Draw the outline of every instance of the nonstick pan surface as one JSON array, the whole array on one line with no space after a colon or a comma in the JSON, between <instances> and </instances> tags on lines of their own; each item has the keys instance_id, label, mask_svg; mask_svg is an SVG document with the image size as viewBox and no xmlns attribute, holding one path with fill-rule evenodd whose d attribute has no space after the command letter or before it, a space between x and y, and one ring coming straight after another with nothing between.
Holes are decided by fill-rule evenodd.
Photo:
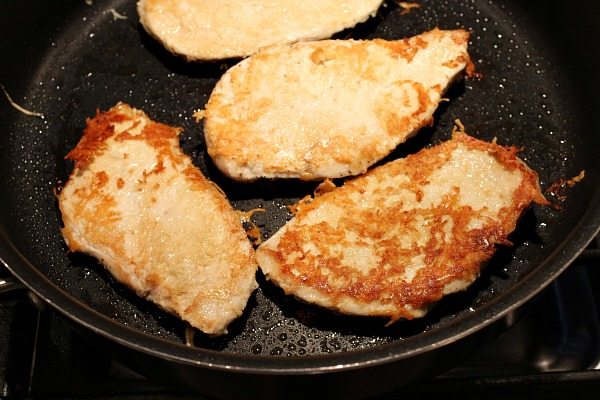
<instances>
[{"instance_id":1,"label":"nonstick pan surface","mask_svg":"<svg viewBox=\"0 0 600 400\"><path fill-rule=\"evenodd\" d=\"M595 235L599 224L598 163L599 146L598 121L594 111L598 78L583 81L584 74L592 72L590 61L576 56L585 49L587 58L597 56L593 37L573 43L591 23L572 20L570 7L583 7L587 2L523 2L466 0L419 2L422 7L407 14L393 1L386 2L375 18L335 37L399 39L437 27L444 29L463 28L472 31L469 52L481 77L454 84L435 116L435 124L401 146L387 160L402 157L448 138L455 119L460 119L470 135L490 141L495 137L500 144L522 146L521 158L540 174L542 188L585 171L584 180L562 192L567 197L548 195L558 207L534 207L525 214L512 238L514 247L500 249L471 289L444 299L424 318L384 327L385 321L337 315L289 298L258 274L260 287L250 299L245 313L229 327L229 334L214 339L197 332L191 348L185 345L186 324L138 297L114 280L94 258L68 252L60 233L61 220L54 193L67 178L73 166L63 156L77 144L87 119L121 100L145 111L155 120L184 128L180 143L199 168L225 191L236 209L266 208L253 216L266 238L291 218L286 206L311 193L317 184L298 181L262 181L250 184L234 183L220 174L206 155L202 127L193 120L192 112L202 109L220 75L237 61L189 64L165 51L139 25L134 1L53 1L2 2L0 9L4 19L0 83L16 103L44 117L26 115L12 107L7 97L0 98L0 156L1 236L0 256L9 269L43 299L78 323L130 349L175 362L216 370L271 374L311 374L394 363L454 342L492 323L522 304L555 278ZM596 8L576 15L591 15Z\"/></svg>"}]
</instances>

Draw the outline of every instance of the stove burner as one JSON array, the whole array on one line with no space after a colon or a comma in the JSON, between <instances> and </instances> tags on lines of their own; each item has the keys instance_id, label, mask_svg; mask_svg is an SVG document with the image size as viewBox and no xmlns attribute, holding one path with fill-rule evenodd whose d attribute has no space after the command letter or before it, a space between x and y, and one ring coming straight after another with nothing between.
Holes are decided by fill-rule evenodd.
<instances>
[{"instance_id":1,"label":"stove burner","mask_svg":"<svg viewBox=\"0 0 600 400\"><path fill-rule=\"evenodd\" d=\"M441 396L445 399L499 399L534 396L547 399L571 397L575 392L579 396L596 395L600 384L600 272L600 245L597 237L589 248L552 284L524 306L505 319L510 326L506 332L464 362L440 376L402 389L401 394L414 400ZM5 293L0 289L0 398L5 399L28 397L35 399L55 398L72 399L84 397L146 400L164 398L189 399L198 397L178 393L174 389L137 374L110 357L103 349L79 334L71 323L52 310L36 308L24 290ZM0 281L10 281L7 273L0 270ZM392 394L385 398L396 398Z\"/></svg>"}]
</instances>

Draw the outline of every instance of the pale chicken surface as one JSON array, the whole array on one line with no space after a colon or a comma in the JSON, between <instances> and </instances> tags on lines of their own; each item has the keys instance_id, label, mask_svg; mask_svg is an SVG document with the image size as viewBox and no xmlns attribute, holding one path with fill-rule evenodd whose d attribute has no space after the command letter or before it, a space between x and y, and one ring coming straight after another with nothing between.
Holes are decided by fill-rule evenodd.
<instances>
[{"instance_id":1,"label":"pale chicken surface","mask_svg":"<svg viewBox=\"0 0 600 400\"><path fill-rule=\"evenodd\" d=\"M463 133L455 133L452 139L434 147L378 167L316 198L309 203L300 205L294 218L257 249L257 260L266 277L281 287L287 293L309 302L347 314L384 317L391 321L421 317L443 296L466 288L477 278L483 265L491 258L498 244L509 245L508 235L514 230L519 216L532 202L548 204L540 191L537 174L516 157L517 149L479 141Z\"/></svg>"},{"instance_id":2,"label":"pale chicken surface","mask_svg":"<svg viewBox=\"0 0 600 400\"><path fill-rule=\"evenodd\" d=\"M210 335L224 334L230 322L242 314L249 297L256 287L255 274L257 267L253 249L246 236L238 216L220 190L207 180L180 149L178 137L180 129L152 121L146 114L120 102L109 111L100 113L87 121L87 126L80 141L66 157L75 161L74 170L58 196L64 224L62 231L70 250L85 252L99 259L116 278L139 294Z\"/></svg>"},{"instance_id":3,"label":"pale chicken surface","mask_svg":"<svg viewBox=\"0 0 600 400\"><path fill-rule=\"evenodd\" d=\"M288 0L140 0L137 5L141 23L148 33L154 37L173 53L181 55L190 60L210 60L249 56L265 46L328 38L333 34L365 21L376 13L383 0L310 0L303 1Z\"/></svg>"},{"instance_id":4,"label":"pale chicken surface","mask_svg":"<svg viewBox=\"0 0 600 400\"><path fill-rule=\"evenodd\" d=\"M378 39L368 41L332 40L271 47L242 61L224 74L213 91L203 113L207 150L217 167L226 175L236 180L247 181L259 178L298 178L308 180L343 177L363 173L367 168L387 155L421 128L432 123L434 113L446 89L453 81L473 69L467 50L469 33L463 30L446 31L436 29L414 37L393 41Z\"/></svg>"}]
</instances>

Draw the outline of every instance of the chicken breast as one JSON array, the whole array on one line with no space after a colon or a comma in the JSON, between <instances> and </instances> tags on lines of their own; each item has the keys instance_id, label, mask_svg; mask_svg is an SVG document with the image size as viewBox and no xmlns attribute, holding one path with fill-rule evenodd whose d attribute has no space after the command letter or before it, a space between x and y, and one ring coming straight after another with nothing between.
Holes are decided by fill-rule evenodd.
<instances>
[{"instance_id":1,"label":"chicken breast","mask_svg":"<svg viewBox=\"0 0 600 400\"><path fill-rule=\"evenodd\" d=\"M217 166L223 173L236 180L253 180L259 178L299 178L309 180L357 175L388 154L422 127L429 124L445 90L470 64L467 48L469 34L463 30L444 31L435 29L420 35L399 41L374 40L370 41L337 40L271 47L239 63L224 74L211 94L204 113L204 128L208 152Z\"/></svg>"},{"instance_id":2,"label":"chicken breast","mask_svg":"<svg viewBox=\"0 0 600 400\"><path fill-rule=\"evenodd\" d=\"M246 236L238 216L220 190L203 176L192 164L191 159L180 150L178 136L180 129L151 121L144 112L119 102L115 107L88 120L83 136L67 158L75 161L75 168L58 197L64 225L62 232L70 250L85 252L99 259L114 276L141 296L150 300L208 334L214 335L226 333L226 326L241 314L250 295L257 286L255 279L257 266L253 249Z\"/></svg>"},{"instance_id":3,"label":"chicken breast","mask_svg":"<svg viewBox=\"0 0 600 400\"><path fill-rule=\"evenodd\" d=\"M423 316L433 304L445 295L464 289L478 277L481 267L494 253L496 244L509 245L507 235L514 230L519 216L531 203L548 204L540 191L537 174L516 157L516 148L482 142L457 131L450 141L373 169L363 176L347 181L344 186L332 190L299 207L296 216L257 249L257 260L266 277L276 283L287 293L309 302L347 314L385 317L393 321L401 318L410 319Z\"/></svg>"},{"instance_id":4,"label":"chicken breast","mask_svg":"<svg viewBox=\"0 0 600 400\"><path fill-rule=\"evenodd\" d=\"M148 33L159 41L171 52L183 56L189 60L210 60L249 56L265 46L328 38L333 34L365 21L376 13L383 0L313 0L300 2L292 0L252 0L248 1L230 0L139 0L137 6L140 22Z\"/></svg>"}]
</instances>

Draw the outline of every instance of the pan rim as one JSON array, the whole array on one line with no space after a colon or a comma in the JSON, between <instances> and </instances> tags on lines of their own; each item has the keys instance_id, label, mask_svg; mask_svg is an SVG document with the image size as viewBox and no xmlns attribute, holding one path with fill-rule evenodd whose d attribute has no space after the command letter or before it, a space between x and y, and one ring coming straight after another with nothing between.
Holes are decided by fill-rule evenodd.
<instances>
[{"instance_id":1,"label":"pan rim","mask_svg":"<svg viewBox=\"0 0 600 400\"><path fill-rule=\"evenodd\" d=\"M368 348L337 353L286 357L278 356L241 354L187 346L127 326L106 316L71 296L34 267L12 242L2 226L0 226L0 262L30 290L63 316L90 331L121 346L167 361L214 370L245 374L282 375L307 375L332 373L376 366L414 357L438 348L444 347L467 337L499 320L525 303L548 285L571 264L600 231L600 204L598 193L584 215L559 245L537 266L506 292L501 294L472 313L454 319L449 325L427 331L405 339Z\"/></svg>"},{"instance_id":2,"label":"pan rim","mask_svg":"<svg viewBox=\"0 0 600 400\"><path fill-rule=\"evenodd\" d=\"M0 223L0 261L18 278L27 282L26 286L63 315L89 330L129 348L168 360L224 371L244 373L281 375L286 374L333 373L337 371L362 368L410 358L461 339L497 321L527 301L545 287L569 265L600 230L600 195L597 191L593 200L594 209L588 208L581 219L545 259L532 269L523 280L502 295L477 310L487 312L479 316L479 324L470 315L457 319L443 329L418 335L423 345L419 346L413 338L372 348L351 351L347 354L339 353L328 355L292 357L249 355L221 352L199 348L193 349L121 324L98 312L68 294L35 268L17 249L6 235ZM525 297L514 293L532 287ZM316 366L321 360L331 360L329 366ZM83 313L77 316L68 312L73 308ZM370 360L356 360L368 353ZM222 359L230 361L228 365L215 362ZM457 322L468 322L463 330ZM203 359L194 359L193 354L201 354ZM440 342L434 340L444 335L445 340ZM92 321L99 321L102 327L94 325ZM334 364L340 359L347 364ZM401 347L401 351L393 352L395 347ZM584 224L586 229L576 230ZM111 332L110 326L118 330ZM140 339L136 342L128 339ZM233 365L233 359L239 364Z\"/></svg>"}]
</instances>

